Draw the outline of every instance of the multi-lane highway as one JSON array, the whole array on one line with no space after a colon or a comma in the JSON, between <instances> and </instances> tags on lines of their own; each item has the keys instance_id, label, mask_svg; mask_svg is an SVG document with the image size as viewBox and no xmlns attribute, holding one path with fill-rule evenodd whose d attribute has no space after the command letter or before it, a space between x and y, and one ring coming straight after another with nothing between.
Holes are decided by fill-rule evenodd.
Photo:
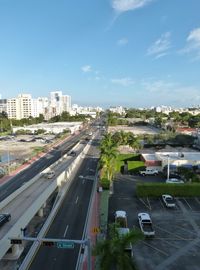
<instances>
[{"instance_id":1,"label":"multi-lane highway","mask_svg":"<svg viewBox=\"0 0 200 270\"><path fill-rule=\"evenodd\" d=\"M44 169L48 167L56 161L69 150L85 135L86 131L82 131L81 133L70 138L66 141L57 147L57 149L54 149L46 154L46 155L35 162L26 169L22 171L15 176L3 185L0 188L0 201L4 200L7 197L17 189L23 184L31 179Z\"/></svg>"},{"instance_id":2,"label":"multi-lane highway","mask_svg":"<svg viewBox=\"0 0 200 270\"><path fill-rule=\"evenodd\" d=\"M66 239L81 240L83 236L87 213L94 183L94 178L98 160L97 155L97 151L98 151L96 146L92 146L86 157L83 162L76 174L73 182L57 214L46 236L48 238L55 238ZM40 269L47 270L57 270L61 269L70 270L75 270L80 247L79 245L75 245L74 249L64 249L52 247L41 246L38 252L34 258L30 266L29 270L36 270Z\"/></svg>"}]
</instances>

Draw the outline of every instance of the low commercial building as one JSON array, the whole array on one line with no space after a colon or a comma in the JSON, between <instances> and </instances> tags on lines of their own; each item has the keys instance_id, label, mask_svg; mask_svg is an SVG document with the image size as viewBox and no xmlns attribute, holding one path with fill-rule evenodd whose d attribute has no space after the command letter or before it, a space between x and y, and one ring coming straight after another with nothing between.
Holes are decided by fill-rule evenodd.
<instances>
[{"instance_id":1,"label":"low commercial building","mask_svg":"<svg viewBox=\"0 0 200 270\"><path fill-rule=\"evenodd\" d=\"M150 167L155 167L159 169L161 171L169 165L174 168L181 167L186 167L191 168L194 166L200 167L200 152L187 152L181 151L169 152L165 151L167 152L156 152L153 154L148 154L143 153L142 156L143 161L145 162L145 166Z\"/></svg>"},{"instance_id":2,"label":"low commercial building","mask_svg":"<svg viewBox=\"0 0 200 270\"><path fill-rule=\"evenodd\" d=\"M44 129L47 133L51 133L56 134L61 133L65 130L70 130L68 131L72 134L82 129L83 125L83 123L81 122L57 122L55 123L42 123L28 126L22 127L13 127L13 133L16 133L16 131L21 130L27 130L33 133L40 129Z\"/></svg>"}]
</instances>

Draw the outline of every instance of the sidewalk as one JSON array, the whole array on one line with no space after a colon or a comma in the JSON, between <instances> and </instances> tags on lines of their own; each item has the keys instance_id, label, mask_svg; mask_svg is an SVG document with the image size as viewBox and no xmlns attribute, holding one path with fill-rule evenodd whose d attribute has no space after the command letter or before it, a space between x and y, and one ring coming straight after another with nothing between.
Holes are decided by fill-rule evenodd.
<instances>
[{"instance_id":1,"label":"sidewalk","mask_svg":"<svg viewBox=\"0 0 200 270\"><path fill-rule=\"evenodd\" d=\"M109 191L110 190L105 190L102 192L96 192L95 198L94 200L94 204L92 208L92 216L89 227L91 243L91 248L96 245L96 242L101 239L103 239L106 237L107 231L108 208ZM95 257L92 257L92 270L96 270L100 267L98 267L98 262ZM87 256L85 256L82 268L82 270L87 270Z\"/></svg>"}]
</instances>

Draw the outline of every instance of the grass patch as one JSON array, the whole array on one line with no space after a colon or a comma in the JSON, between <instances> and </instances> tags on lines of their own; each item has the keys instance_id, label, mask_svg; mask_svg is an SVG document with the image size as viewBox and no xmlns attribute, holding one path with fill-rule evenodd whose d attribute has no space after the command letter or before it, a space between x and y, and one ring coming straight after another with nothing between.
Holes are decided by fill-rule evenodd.
<instances>
[{"instance_id":1,"label":"grass patch","mask_svg":"<svg viewBox=\"0 0 200 270\"><path fill-rule=\"evenodd\" d=\"M156 183L138 183L136 187L136 193L138 197L159 197L163 194L169 194L173 196L188 197L199 197L200 195L200 184L198 183L194 183L176 184Z\"/></svg>"},{"instance_id":2,"label":"grass patch","mask_svg":"<svg viewBox=\"0 0 200 270\"><path fill-rule=\"evenodd\" d=\"M117 160L120 161L140 161L141 159L140 160L140 155L138 154L120 154L117 156Z\"/></svg>"},{"instance_id":3,"label":"grass patch","mask_svg":"<svg viewBox=\"0 0 200 270\"><path fill-rule=\"evenodd\" d=\"M126 162L128 165L128 170L130 173L133 172L137 172L142 169L144 168L144 162L140 160L140 155L136 154L120 154L117 156L116 165L116 173L123 172L123 167Z\"/></svg>"},{"instance_id":4,"label":"grass patch","mask_svg":"<svg viewBox=\"0 0 200 270\"><path fill-rule=\"evenodd\" d=\"M142 161L128 161L128 171L131 173L135 173L141 171L139 170L144 170L145 168L144 162Z\"/></svg>"},{"instance_id":5,"label":"grass patch","mask_svg":"<svg viewBox=\"0 0 200 270\"><path fill-rule=\"evenodd\" d=\"M45 147L36 147L32 148L33 150L32 154L34 155L38 155L37 154L42 152L45 151Z\"/></svg>"}]
</instances>

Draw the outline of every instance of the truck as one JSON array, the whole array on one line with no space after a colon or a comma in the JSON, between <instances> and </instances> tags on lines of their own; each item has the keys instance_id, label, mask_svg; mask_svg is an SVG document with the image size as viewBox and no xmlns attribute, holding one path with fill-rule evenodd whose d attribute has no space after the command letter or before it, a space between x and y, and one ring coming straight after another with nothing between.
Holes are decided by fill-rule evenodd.
<instances>
[{"instance_id":1,"label":"truck","mask_svg":"<svg viewBox=\"0 0 200 270\"><path fill-rule=\"evenodd\" d=\"M139 170L140 175L144 176L149 175L158 175L158 170L154 169L148 169L140 171Z\"/></svg>"},{"instance_id":2,"label":"truck","mask_svg":"<svg viewBox=\"0 0 200 270\"><path fill-rule=\"evenodd\" d=\"M155 234L150 216L148 213L139 213L138 216L139 225L142 232L145 236L154 236Z\"/></svg>"}]
</instances>

